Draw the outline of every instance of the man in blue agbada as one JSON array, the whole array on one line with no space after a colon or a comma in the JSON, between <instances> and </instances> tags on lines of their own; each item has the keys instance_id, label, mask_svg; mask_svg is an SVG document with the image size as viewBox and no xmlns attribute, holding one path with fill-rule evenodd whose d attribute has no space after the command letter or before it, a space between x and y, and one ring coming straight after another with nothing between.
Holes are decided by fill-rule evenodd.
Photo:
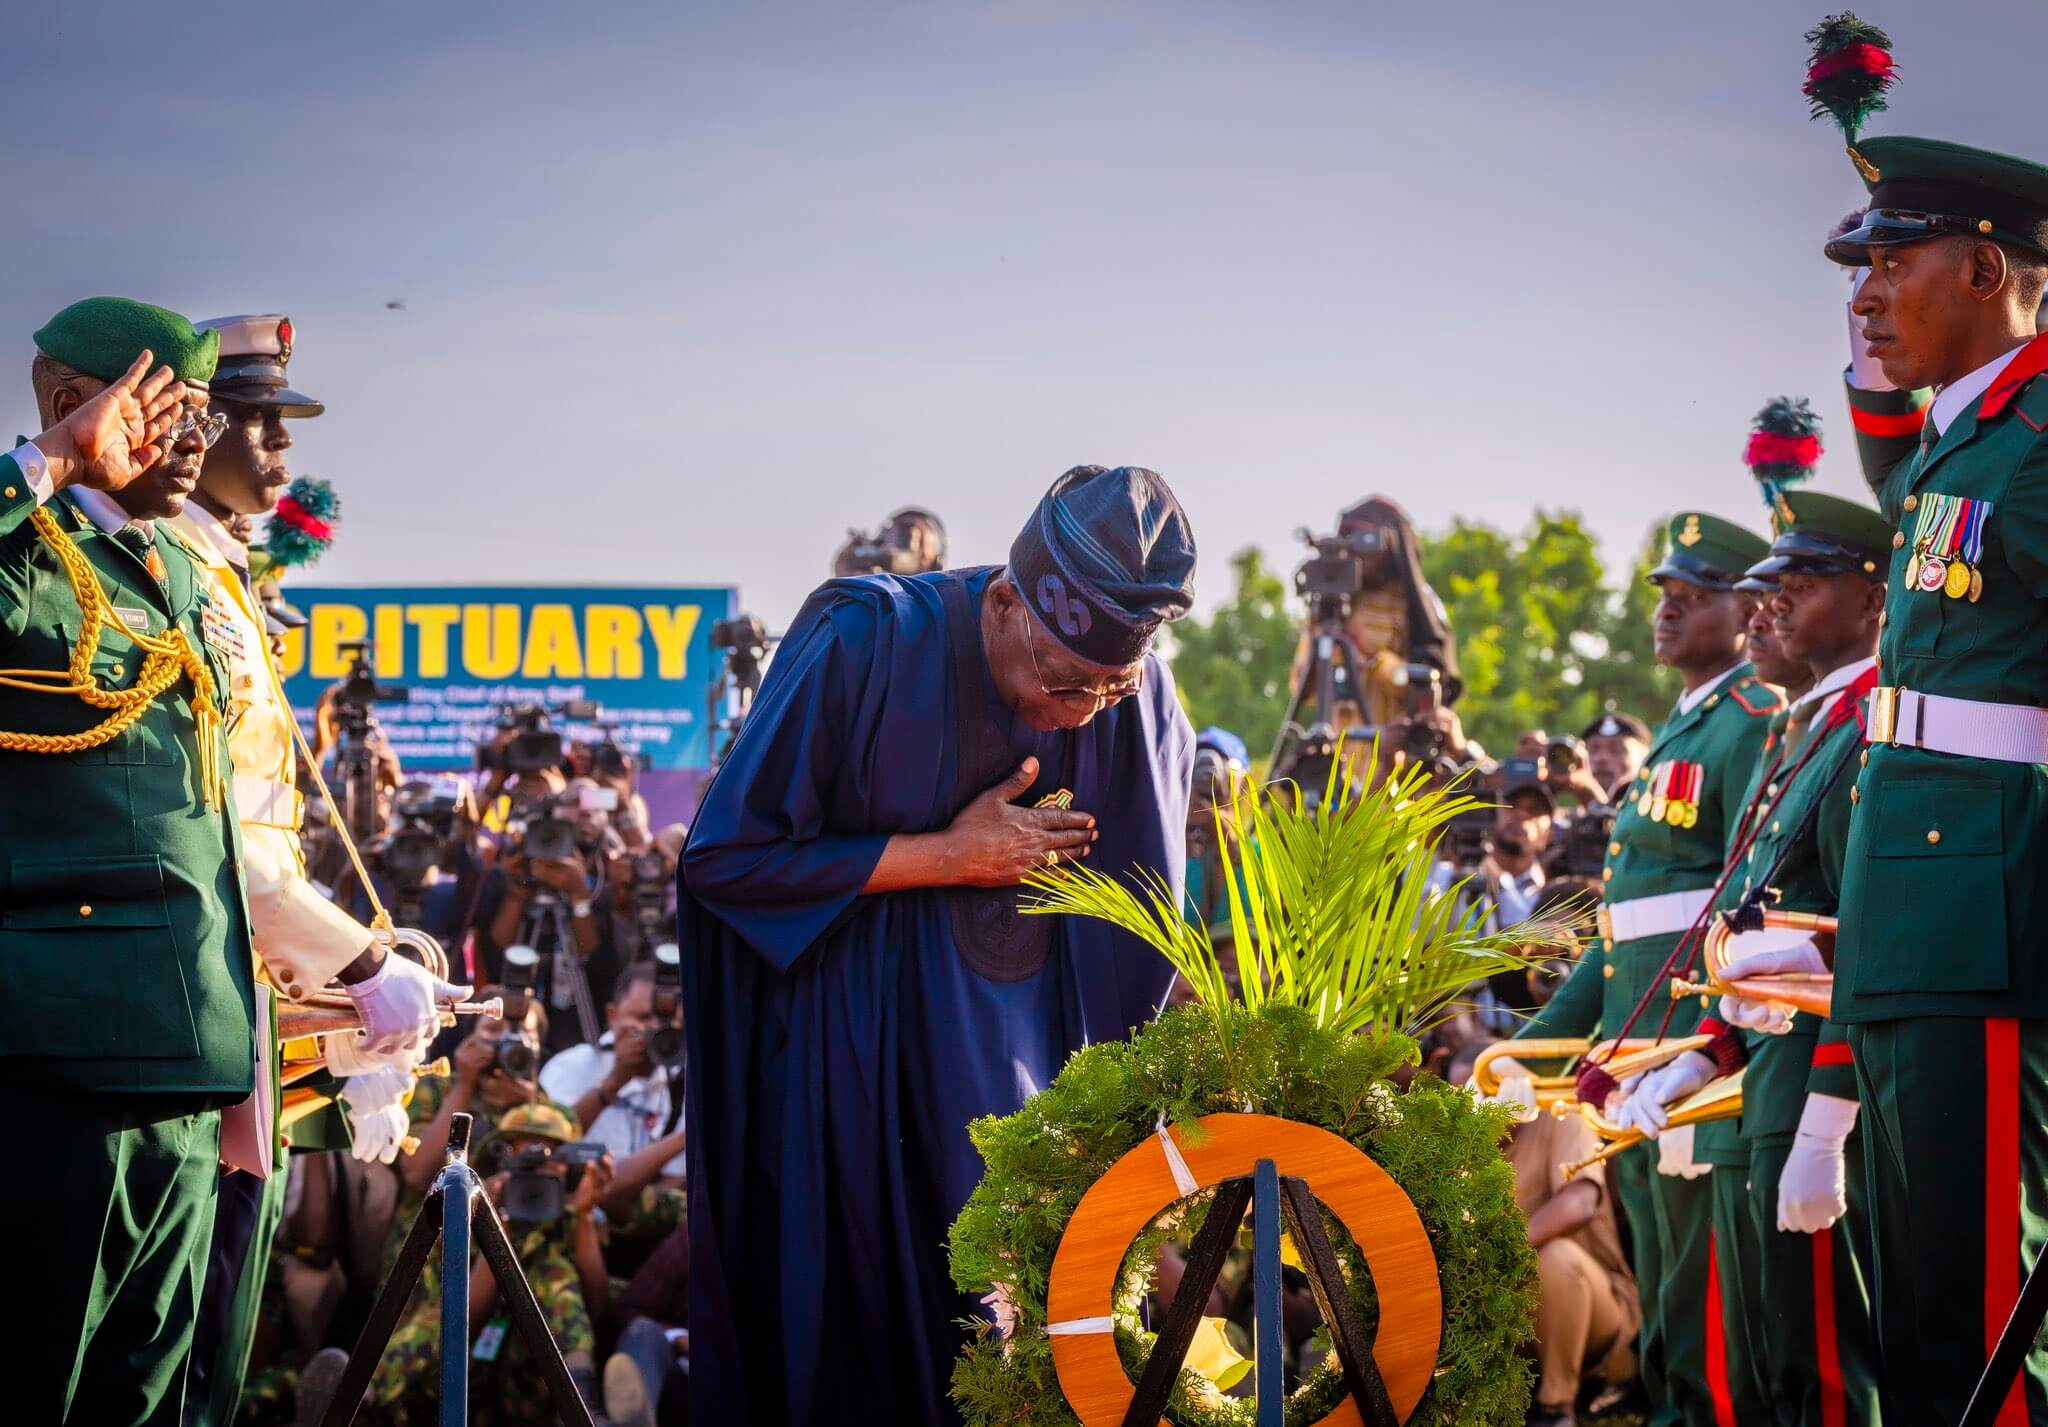
<instances>
[{"instance_id":1,"label":"man in blue agbada","mask_svg":"<svg viewBox=\"0 0 2048 1427\"><path fill-rule=\"evenodd\" d=\"M1086 467L1060 476L1015 541L1007 567L831 580L811 597L784 639L743 733L707 792L682 861L680 898L687 1016L693 1423L698 1427L806 1427L827 1423L942 1424L958 1420L945 1389L974 1302L951 1287L946 1231L982 1173L966 1129L976 1116L1013 1112L1086 1043L1123 1037L1153 1016L1171 980L1159 956L1102 923L1019 914L1023 875L1081 857L1102 873L1160 872L1179 899L1195 735L1149 642L1158 625L1189 609L1196 548L1184 514L1163 480L1148 469Z\"/></svg>"}]
</instances>

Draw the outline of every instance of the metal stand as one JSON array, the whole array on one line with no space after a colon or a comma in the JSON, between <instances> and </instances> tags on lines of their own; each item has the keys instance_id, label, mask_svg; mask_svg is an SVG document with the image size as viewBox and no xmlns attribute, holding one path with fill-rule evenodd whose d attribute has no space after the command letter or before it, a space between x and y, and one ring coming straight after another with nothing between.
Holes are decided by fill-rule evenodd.
<instances>
[{"instance_id":1,"label":"metal stand","mask_svg":"<svg viewBox=\"0 0 2048 1427\"><path fill-rule=\"evenodd\" d=\"M373 1374L439 1236L442 1248L441 1335L441 1427L467 1427L468 1412L470 1240L473 1233L505 1305L539 1367L555 1410L567 1427L593 1427L592 1418L576 1388L503 1227L466 1158L473 1117L459 1113L451 1117L446 1164L430 1190L360 1334L322 1421L322 1427L351 1427Z\"/></svg>"},{"instance_id":2,"label":"metal stand","mask_svg":"<svg viewBox=\"0 0 2048 1427\"><path fill-rule=\"evenodd\" d=\"M1311 1287L1343 1369L1348 1390L1368 1427L1401 1427L1371 1353L1371 1345L1307 1184L1296 1176L1280 1177L1272 1160L1260 1160L1252 1177L1228 1178L1217 1185L1210 1211L1190 1250L1183 1276L1123 1421L1123 1427L1153 1427L1160 1422L1211 1293L1249 1205L1254 1211L1254 1268L1255 1376L1258 1427L1283 1427L1285 1399L1280 1231L1283 1221L1301 1253Z\"/></svg>"},{"instance_id":3,"label":"metal stand","mask_svg":"<svg viewBox=\"0 0 2048 1427\"><path fill-rule=\"evenodd\" d=\"M1983 1373L1975 1387L1958 1427L1992 1427L2028 1355L2039 1337L2044 1318L2048 1318L2048 1272L2044 1272L2044 1263L2048 1263L2048 1248L2038 1255Z\"/></svg>"},{"instance_id":4,"label":"metal stand","mask_svg":"<svg viewBox=\"0 0 2048 1427\"><path fill-rule=\"evenodd\" d=\"M595 1045L602 1033L584 961L575 944L574 929L566 908L553 891L541 886L531 894L519 927L515 944L523 944L549 956L547 1005L555 1009L564 1009L555 994L560 979L568 979L570 996L567 1006L574 1009L583 1043Z\"/></svg>"}]
</instances>

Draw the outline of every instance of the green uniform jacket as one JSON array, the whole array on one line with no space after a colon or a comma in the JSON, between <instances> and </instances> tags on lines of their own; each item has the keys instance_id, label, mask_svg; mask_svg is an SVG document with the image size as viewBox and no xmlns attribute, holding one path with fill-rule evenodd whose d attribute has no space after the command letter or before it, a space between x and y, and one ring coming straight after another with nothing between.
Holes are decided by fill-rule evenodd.
<instances>
[{"instance_id":1,"label":"green uniform jacket","mask_svg":"<svg viewBox=\"0 0 2048 1427\"><path fill-rule=\"evenodd\" d=\"M139 720L105 745L67 754L0 753L0 1077L90 1093L193 1093L228 1104L252 1092L254 1067L252 953L238 869L239 836L230 795L224 811L209 809L201 785L190 684L181 677ZM82 626L81 610L60 563L29 522L36 499L12 457L0 457L0 667L64 670ZM61 493L48 509L86 555L113 604L155 635L177 626L209 662L219 690L228 689L226 661L203 640L200 562L173 534L158 526L158 550L168 578L161 587L135 553L100 531ZM80 733L105 715L79 699L0 686L0 730L48 734ZM120 634L107 630L92 665L102 687L132 686L142 667L140 651Z\"/></svg>"},{"instance_id":2,"label":"green uniform jacket","mask_svg":"<svg viewBox=\"0 0 2048 1427\"><path fill-rule=\"evenodd\" d=\"M1861 771L1844 870L1833 1014L1844 1023L1916 1017L2048 1016L2048 877L2048 768L1874 744ZM1886 516L1902 526L1891 563L1879 663L1884 684L1970 700L2036 706L2048 703L2048 444L2048 384L2037 377L2022 384L1991 419L1979 419L1985 401L2001 398L2000 382L1961 413L1938 440L1931 419L1917 437L1907 430L1923 394L1849 392L1866 475ZM1917 513L1929 492L1988 500L1980 600L1918 590L1911 569Z\"/></svg>"},{"instance_id":3,"label":"green uniform jacket","mask_svg":"<svg viewBox=\"0 0 2048 1427\"><path fill-rule=\"evenodd\" d=\"M1771 884L1778 892L1775 909L1835 915L1840 892L1842 862L1849 832L1855 752L1863 737L1856 717L1823 732L1824 717L1796 734L1779 761L1765 760L1772 779L1762 787L1763 820L1738 869L1714 905L1732 911L1783 854L1786 858ZM1744 1140L1788 1139L1794 1134L1809 1090L1855 1099L1854 1076L1840 1025L1800 1012L1785 1035L1744 1034L1750 1057L1745 1077L1740 1132ZM1852 760L1849 768L1828 784L1844 754ZM1839 1049L1817 1054L1822 1041Z\"/></svg>"},{"instance_id":4,"label":"green uniform jacket","mask_svg":"<svg viewBox=\"0 0 2048 1427\"><path fill-rule=\"evenodd\" d=\"M1782 708L1782 698L1744 663L1710 694L1686 712L1675 712L1658 730L1638 781L1622 801L1603 873L1605 901L1614 904L1672 892L1711 888L1723 869L1726 838L1741 810L1743 792L1757 767L1770 716ZM1518 1038L1617 1034L1646 993L1651 1005L1637 1019L1630 1036L1654 1036L1671 1002L1660 974L1680 936L1679 932L1610 944L1596 937L1553 999L1518 1033ZM1650 817L1640 806L1658 768L1672 759L1699 765L1703 770L1697 820L1683 827ZM1678 1008L1670 1033L1687 1034L1700 1015L1697 1001Z\"/></svg>"}]
</instances>

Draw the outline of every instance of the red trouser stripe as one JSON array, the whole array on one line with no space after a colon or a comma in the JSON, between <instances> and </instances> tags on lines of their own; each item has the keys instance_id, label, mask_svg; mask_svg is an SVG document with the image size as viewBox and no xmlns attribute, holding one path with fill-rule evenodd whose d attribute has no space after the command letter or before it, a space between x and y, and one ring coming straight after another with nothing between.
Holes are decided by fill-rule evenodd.
<instances>
[{"instance_id":1,"label":"red trouser stripe","mask_svg":"<svg viewBox=\"0 0 2048 1427\"><path fill-rule=\"evenodd\" d=\"M1838 1340L1834 1291L1834 1228L1809 1235L1812 1248L1813 1298L1815 1308L1814 1330L1823 1427L1847 1427L1847 1411Z\"/></svg>"},{"instance_id":2,"label":"red trouser stripe","mask_svg":"<svg viewBox=\"0 0 2048 1427\"><path fill-rule=\"evenodd\" d=\"M1735 1427L1728 1373L1727 1348L1723 1317L1723 1307L1718 1278L1717 1247L1715 1237L1710 1231L1706 1272L1705 1312L1706 1316L1705 1370L1716 1427Z\"/></svg>"},{"instance_id":3,"label":"red trouser stripe","mask_svg":"<svg viewBox=\"0 0 2048 1427\"><path fill-rule=\"evenodd\" d=\"M2019 1032L2016 1019L2000 1018L1985 1021L1984 1103L1985 1107L1984 1303L1983 1308L1985 1355L1989 1358L2018 1299L2021 1255L2020 1184ZM2018 1376L1996 1419L1997 1427L2027 1427L2023 1373Z\"/></svg>"}]
</instances>

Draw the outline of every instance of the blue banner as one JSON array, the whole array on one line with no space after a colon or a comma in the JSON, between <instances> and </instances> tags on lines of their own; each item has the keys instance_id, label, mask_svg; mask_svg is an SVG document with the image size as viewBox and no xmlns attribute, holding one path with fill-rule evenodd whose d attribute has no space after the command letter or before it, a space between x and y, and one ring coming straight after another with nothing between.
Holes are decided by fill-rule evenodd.
<instances>
[{"instance_id":1,"label":"blue banner","mask_svg":"<svg viewBox=\"0 0 2048 1427\"><path fill-rule=\"evenodd\" d=\"M404 586L322 587L292 584L286 596L310 618L307 626L287 636L282 664L287 696L307 728L319 697L350 671L353 644L368 644L377 683L407 689L406 699L378 704L377 720L407 772L472 769L475 746L490 735L504 705L526 703L555 707L578 700L594 701L617 741L643 769L666 772L708 768L707 699L719 664L710 645L711 626L735 613L738 593L732 587L608 586ZM556 720L566 738L595 737L597 723Z\"/></svg>"}]
</instances>

